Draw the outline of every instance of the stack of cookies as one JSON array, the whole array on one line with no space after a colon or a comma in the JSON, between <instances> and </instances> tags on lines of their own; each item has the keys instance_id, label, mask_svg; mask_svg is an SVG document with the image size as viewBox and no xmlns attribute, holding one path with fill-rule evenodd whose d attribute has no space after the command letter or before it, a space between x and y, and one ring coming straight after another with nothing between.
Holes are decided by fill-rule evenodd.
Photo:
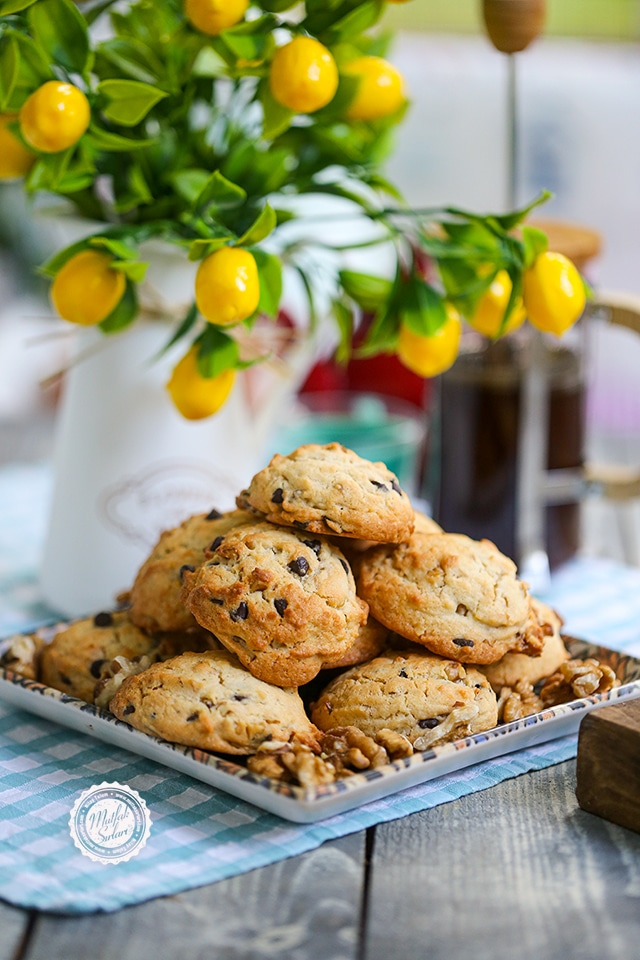
<instances>
[{"instance_id":1,"label":"stack of cookies","mask_svg":"<svg viewBox=\"0 0 640 960\"><path fill-rule=\"evenodd\" d=\"M595 661L571 662L562 640L560 616L531 596L514 563L488 541L442 531L430 518L416 512L394 475L383 463L371 463L336 443L303 446L287 456L276 455L237 497L237 510L191 517L178 528L165 532L137 574L124 609L80 621L61 631L49 645L24 656L24 638L13 652L13 669L34 673L44 683L99 705L146 734L200 749L247 756L247 766L257 773L307 784L320 783L476 733L566 699L608 689L617 682L611 670Z\"/></svg>"}]
</instances>

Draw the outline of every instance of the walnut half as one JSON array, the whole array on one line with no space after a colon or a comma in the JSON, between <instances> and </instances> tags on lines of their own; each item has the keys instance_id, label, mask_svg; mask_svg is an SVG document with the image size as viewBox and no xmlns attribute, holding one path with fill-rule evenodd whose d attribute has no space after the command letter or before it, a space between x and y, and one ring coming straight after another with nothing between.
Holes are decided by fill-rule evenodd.
<instances>
[{"instance_id":1,"label":"walnut half","mask_svg":"<svg viewBox=\"0 0 640 960\"><path fill-rule=\"evenodd\" d=\"M621 684L610 667L593 658L582 660L569 660L562 663L558 671L549 677L545 682L540 692L541 701L547 706L557 705L578 698L583 698L598 693L606 692Z\"/></svg>"}]
</instances>

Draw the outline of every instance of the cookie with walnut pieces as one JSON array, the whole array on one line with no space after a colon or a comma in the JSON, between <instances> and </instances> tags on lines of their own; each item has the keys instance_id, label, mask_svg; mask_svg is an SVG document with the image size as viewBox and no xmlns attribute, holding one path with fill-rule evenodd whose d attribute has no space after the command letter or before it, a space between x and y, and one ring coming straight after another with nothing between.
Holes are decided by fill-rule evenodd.
<instances>
[{"instance_id":1,"label":"cookie with walnut pieces","mask_svg":"<svg viewBox=\"0 0 640 960\"><path fill-rule=\"evenodd\" d=\"M272 686L252 676L228 650L216 650L199 653L186 653L162 663L156 663L143 672L127 678L110 702L109 708L114 715L140 731L165 740L201 749L237 755L253 754L265 740L287 743L291 741L317 747L317 731L306 716L303 703L296 690Z\"/></svg>"},{"instance_id":2,"label":"cookie with walnut pieces","mask_svg":"<svg viewBox=\"0 0 640 960\"><path fill-rule=\"evenodd\" d=\"M130 617L133 623L145 630L163 632L185 630L198 626L193 616L180 600L182 580L185 570L194 570L206 560L205 551L217 537L225 534L236 525L253 520L250 514L237 510L222 514L213 509L209 514L192 516L176 527L163 532L151 553L139 569L129 595Z\"/></svg>"},{"instance_id":3,"label":"cookie with walnut pieces","mask_svg":"<svg viewBox=\"0 0 640 960\"><path fill-rule=\"evenodd\" d=\"M93 702L95 686L101 677L101 668L119 654L130 659L150 655L157 647L159 641L145 633L132 623L126 611L107 612L103 611L93 617L77 620L55 634L52 640L43 649L40 657L39 678L42 683L87 702Z\"/></svg>"},{"instance_id":4,"label":"cookie with walnut pieces","mask_svg":"<svg viewBox=\"0 0 640 960\"><path fill-rule=\"evenodd\" d=\"M136 664L142 662L148 663L168 658L186 650L205 650L217 645L215 638L197 626L194 630L150 635L131 622L127 610L110 612L104 610L93 617L77 620L57 632L50 642L44 645L40 653L38 678L42 683L87 702L94 702L97 684L111 671L113 660L123 658Z\"/></svg>"},{"instance_id":5,"label":"cookie with walnut pieces","mask_svg":"<svg viewBox=\"0 0 640 960\"><path fill-rule=\"evenodd\" d=\"M185 571L182 598L201 626L213 633L225 647L235 653L250 672L266 682L285 687L298 686L312 680L320 669L340 660L355 642L368 614L367 604L357 597L352 570L340 550L325 538L265 522L238 527L222 538L204 565L194 572Z\"/></svg>"},{"instance_id":6,"label":"cookie with walnut pieces","mask_svg":"<svg viewBox=\"0 0 640 960\"><path fill-rule=\"evenodd\" d=\"M408 497L402 490L396 476L382 463L372 463L336 442L325 445L311 444L300 447L287 456L276 454L267 466L254 476L249 487L236 498L238 507L255 511L260 517L277 524L293 526L311 533L383 542L397 543L409 537L414 527L414 512Z\"/></svg>"},{"instance_id":7,"label":"cookie with walnut pieces","mask_svg":"<svg viewBox=\"0 0 640 960\"><path fill-rule=\"evenodd\" d=\"M406 736L416 750L424 750L432 746L491 728L497 724L497 699L488 681L476 668L421 652L389 651L366 663L352 668L331 681L312 707L311 719L321 731L328 731L346 726L354 726L373 739L384 729Z\"/></svg>"},{"instance_id":8,"label":"cookie with walnut pieces","mask_svg":"<svg viewBox=\"0 0 640 960\"><path fill-rule=\"evenodd\" d=\"M464 535L444 533L428 534L415 533L407 542L394 546L379 546L367 552L357 566L358 593L369 604L372 616L401 636L447 658L474 664L492 663L511 651L538 653L542 647L542 631L528 629L530 598L526 584L518 580L516 566L488 540L476 541Z\"/></svg>"}]
</instances>

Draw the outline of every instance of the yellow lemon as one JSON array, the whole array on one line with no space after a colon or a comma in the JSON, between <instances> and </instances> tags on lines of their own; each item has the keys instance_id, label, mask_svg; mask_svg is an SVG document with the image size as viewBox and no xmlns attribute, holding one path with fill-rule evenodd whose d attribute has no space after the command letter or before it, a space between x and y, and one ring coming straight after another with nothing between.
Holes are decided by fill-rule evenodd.
<instances>
[{"instance_id":1,"label":"yellow lemon","mask_svg":"<svg viewBox=\"0 0 640 960\"><path fill-rule=\"evenodd\" d=\"M580 275L574 264L563 254L547 251L538 255L531 268L525 271L523 281L523 295L524 305L529 322L539 330L560 336L578 320L584 309L586 301L585 289Z\"/></svg>"},{"instance_id":2,"label":"yellow lemon","mask_svg":"<svg viewBox=\"0 0 640 960\"><path fill-rule=\"evenodd\" d=\"M359 80L355 97L347 109L346 116L350 119L369 121L389 116L398 111L405 101L404 79L399 70L383 58L372 56L363 56L347 63L342 72Z\"/></svg>"},{"instance_id":3,"label":"yellow lemon","mask_svg":"<svg viewBox=\"0 0 640 960\"><path fill-rule=\"evenodd\" d=\"M200 374L197 364L198 350L194 345L176 365L166 386L176 409L188 420L198 420L211 416L219 410L226 401L233 387L236 374L235 369L228 369L216 377L205 378Z\"/></svg>"},{"instance_id":4,"label":"yellow lemon","mask_svg":"<svg viewBox=\"0 0 640 960\"><path fill-rule=\"evenodd\" d=\"M194 27L204 34L215 36L219 34L224 30L238 23L242 20L249 5L249 0L185 0L184 9L187 17Z\"/></svg>"},{"instance_id":5,"label":"yellow lemon","mask_svg":"<svg viewBox=\"0 0 640 960\"><path fill-rule=\"evenodd\" d=\"M400 360L408 369L424 378L433 377L446 371L455 362L458 352L462 328L460 316L452 305L446 304L447 320L433 336L418 335L404 324L401 325L397 347L397 353Z\"/></svg>"},{"instance_id":6,"label":"yellow lemon","mask_svg":"<svg viewBox=\"0 0 640 960\"><path fill-rule=\"evenodd\" d=\"M517 299L504 329L500 332L505 310L511 294L512 282L507 270L499 270L491 284L479 300L473 313L468 319L469 324L479 332L488 337L494 338L511 332L521 326L526 316L526 312L521 298Z\"/></svg>"},{"instance_id":7,"label":"yellow lemon","mask_svg":"<svg viewBox=\"0 0 640 960\"><path fill-rule=\"evenodd\" d=\"M16 119L17 115L7 114L0 116L0 180L9 180L24 176L29 170L35 161L35 155L25 147L9 128L9 124Z\"/></svg>"},{"instance_id":8,"label":"yellow lemon","mask_svg":"<svg viewBox=\"0 0 640 960\"><path fill-rule=\"evenodd\" d=\"M51 287L51 300L58 314L65 320L85 326L91 326L99 323L111 314L121 300L126 288L126 280L123 273L112 268L112 257L105 253L93 250L85 250L71 257L58 272Z\"/></svg>"},{"instance_id":9,"label":"yellow lemon","mask_svg":"<svg viewBox=\"0 0 640 960\"><path fill-rule=\"evenodd\" d=\"M89 103L84 93L74 84L55 81L48 81L31 94L22 106L19 117L20 127L23 136L27 143L36 150L47 153L55 153L66 149L76 143L88 128L91 116Z\"/></svg>"},{"instance_id":10,"label":"yellow lemon","mask_svg":"<svg viewBox=\"0 0 640 960\"><path fill-rule=\"evenodd\" d=\"M312 38L299 36L276 50L270 67L269 82L272 95L280 104L298 113L311 113L328 104L333 98L337 90L339 77L337 67L330 51L318 41Z\"/></svg>"},{"instance_id":11,"label":"yellow lemon","mask_svg":"<svg viewBox=\"0 0 640 960\"><path fill-rule=\"evenodd\" d=\"M260 295L259 277L255 258L248 250L226 246L208 256L201 262L196 275L195 288L196 304L201 314L210 322L217 325L226 326L238 323L252 315L258 306Z\"/></svg>"}]
</instances>

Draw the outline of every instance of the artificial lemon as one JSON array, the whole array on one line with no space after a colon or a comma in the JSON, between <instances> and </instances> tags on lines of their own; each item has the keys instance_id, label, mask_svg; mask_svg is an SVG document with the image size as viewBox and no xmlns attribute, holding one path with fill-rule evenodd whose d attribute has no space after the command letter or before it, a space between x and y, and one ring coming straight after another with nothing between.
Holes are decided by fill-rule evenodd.
<instances>
[{"instance_id":1,"label":"artificial lemon","mask_svg":"<svg viewBox=\"0 0 640 960\"><path fill-rule=\"evenodd\" d=\"M56 275L51 288L51 300L58 314L63 318L71 322L86 326L96 325L109 316L118 305L126 290L126 279L122 272L113 269L111 265L113 258L108 254L93 250L85 250L70 258Z\"/></svg>"},{"instance_id":2,"label":"artificial lemon","mask_svg":"<svg viewBox=\"0 0 640 960\"><path fill-rule=\"evenodd\" d=\"M389 116L398 111L405 101L404 79L399 70L383 58L375 56L362 56L345 65L343 72L347 75L355 77L358 81L357 91L346 112L346 116L350 119L369 121Z\"/></svg>"},{"instance_id":3,"label":"artificial lemon","mask_svg":"<svg viewBox=\"0 0 640 960\"><path fill-rule=\"evenodd\" d=\"M184 6L185 14L194 27L204 34L215 36L219 34L224 30L240 22L243 18L249 4L249 0L185 0Z\"/></svg>"},{"instance_id":4,"label":"artificial lemon","mask_svg":"<svg viewBox=\"0 0 640 960\"><path fill-rule=\"evenodd\" d=\"M333 98L337 90L339 77L336 64L330 51L322 44L313 38L300 36L276 50L270 67L269 82L272 95L280 104L298 113L311 113L328 104Z\"/></svg>"},{"instance_id":5,"label":"artificial lemon","mask_svg":"<svg viewBox=\"0 0 640 960\"><path fill-rule=\"evenodd\" d=\"M91 115L89 103L84 93L76 85L52 80L45 83L29 96L21 108L19 119L21 132L27 143L36 150L47 153L55 153L66 149L76 143L88 128Z\"/></svg>"},{"instance_id":6,"label":"artificial lemon","mask_svg":"<svg viewBox=\"0 0 640 960\"><path fill-rule=\"evenodd\" d=\"M429 336L417 334L405 324L401 325L397 347L397 354L402 363L411 371L425 378L433 377L446 371L455 362L458 352L462 328L460 316L452 305L446 304L447 319L435 334Z\"/></svg>"},{"instance_id":7,"label":"artificial lemon","mask_svg":"<svg viewBox=\"0 0 640 960\"><path fill-rule=\"evenodd\" d=\"M27 173L35 161L35 155L25 147L8 127L18 116L14 114L0 115L0 180L8 180L22 177Z\"/></svg>"},{"instance_id":8,"label":"artificial lemon","mask_svg":"<svg viewBox=\"0 0 640 960\"><path fill-rule=\"evenodd\" d=\"M226 370L216 377L204 378L199 371L197 362L198 348L194 345L176 365L166 386L176 409L188 420L198 420L211 416L219 410L226 401L233 387L236 374L235 368Z\"/></svg>"},{"instance_id":9,"label":"artificial lemon","mask_svg":"<svg viewBox=\"0 0 640 960\"><path fill-rule=\"evenodd\" d=\"M547 251L538 255L532 266L524 272L523 285L523 297L526 313L530 323L540 331L554 334L560 336L578 320L584 309L586 301L585 288L578 270L572 262L561 253Z\"/></svg>"},{"instance_id":10,"label":"artificial lemon","mask_svg":"<svg viewBox=\"0 0 640 960\"><path fill-rule=\"evenodd\" d=\"M473 313L468 319L469 324L481 334L492 338L509 333L521 326L526 316L526 312L521 298L517 299L506 324L501 331L504 314L512 291L512 282L507 270L499 270L490 285L479 300Z\"/></svg>"},{"instance_id":11,"label":"artificial lemon","mask_svg":"<svg viewBox=\"0 0 640 960\"><path fill-rule=\"evenodd\" d=\"M249 251L239 248L226 246L207 256L201 263L196 274L195 289L196 304L201 314L211 323L223 326L236 324L252 315L258 306L260 295L259 277L255 259Z\"/></svg>"}]
</instances>

